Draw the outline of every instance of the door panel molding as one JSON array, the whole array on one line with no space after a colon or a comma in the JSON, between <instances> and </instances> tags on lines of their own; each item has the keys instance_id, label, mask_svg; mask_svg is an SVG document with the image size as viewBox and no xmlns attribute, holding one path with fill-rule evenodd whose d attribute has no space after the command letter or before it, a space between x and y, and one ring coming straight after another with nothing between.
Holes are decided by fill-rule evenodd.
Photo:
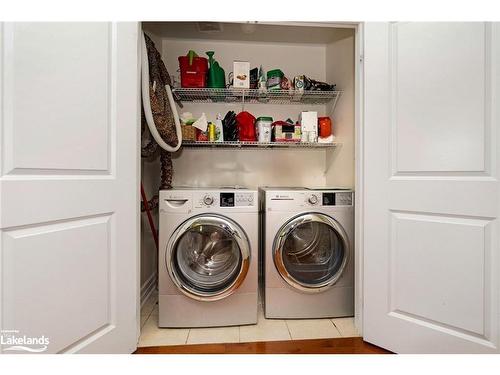
<instances>
[{"instance_id":1,"label":"door panel molding","mask_svg":"<svg viewBox=\"0 0 500 375\"><path fill-rule=\"evenodd\" d=\"M489 330L492 317L489 310L491 303L489 293L492 289L491 280L486 265L491 263L491 226L494 219L472 217L468 216L431 214L413 212L391 211L389 217L390 243L389 250L389 281L388 310L389 314L395 312L438 325L444 326L485 338L491 336ZM464 261L469 269L469 273L461 273ZM481 247L473 247L482 243Z\"/></svg>"},{"instance_id":2,"label":"door panel molding","mask_svg":"<svg viewBox=\"0 0 500 375\"><path fill-rule=\"evenodd\" d=\"M485 335L481 335L452 326L423 317L412 314L404 311L395 310L387 314L391 317L409 322L409 323L419 325L425 328L456 337L460 339L469 341L472 343L487 347L493 350L496 348L496 344L492 343Z\"/></svg>"},{"instance_id":3,"label":"door panel molding","mask_svg":"<svg viewBox=\"0 0 500 375\"><path fill-rule=\"evenodd\" d=\"M108 213L95 216L2 229L2 259L3 291L1 304L5 306L3 320L3 329L18 329L22 326L25 334L50 335L50 344L47 353L55 353L63 351L84 339L88 342L97 333L107 326L115 327L116 315L116 306L111 297L116 268L112 238L116 236L113 213ZM61 331L56 328L64 321L70 321L77 318L79 322L74 322ZM77 316L81 311L85 311L85 316ZM37 317L30 322L32 315Z\"/></svg>"},{"instance_id":4,"label":"door panel molding","mask_svg":"<svg viewBox=\"0 0 500 375\"><path fill-rule=\"evenodd\" d=\"M398 128L402 97L399 77L401 65L398 49L401 30L407 27L414 28L419 27L424 29L422 38L428 35L425 31L426 23L391 23L389 27L388 39L390 95L391 151L391 176L430 176L491 176L491 151L496 144L491 137L491 115L492 101L491 90L492 64L490 51L492 47L491 28L490 24L470 23L466 27L473 28L482 27L480 46L482 45L481 61L484 71L483 80L475 93L464 83L464 87L450 87L446 84L428 82L427 86L435 88L423 90L418 88L432 69L428 68L422 71L413 72L409 79L416 86L414 91L408 81L403 88L406 93L405 105L420 102L418 106L408 109L411 111L406 118L418 113L425 119L421 122L424 128L425 123L433 119L425 113L430 111L429 104L440 100L444 101L443 105L436 105L437 116L445 115L450 119L445 121L458 122L460 118L454 112L469 106L465 104L453 110L443 112L446 106L451 107L448 97L457 93L462 101L472 100L481 101L476 104L476 113L482 126L482 140L476 139L474 153L467 153L467 143L471 144L471 139L478 136L471 120L462 126L461 136L449 144L450 151L459 147L464 147L463 155L457 155L450 159L446 157L451 154L433 148L443 147L442 142L438 145L429 132L419 131L419 124L406 125L406 132L414 131L414 140L405 138L406 147L398 147L398 141L405 135ZM446 61L446 53L442 53L439 58L430 53L419 48L419 44L414 42L402 52L415 49L415 56L407 59L406 64L415 64L409 69L420 69L415 61L428 59L436 60L430 66L438 66L432 74L435 80L446 76L454 57L450 56L451 61ZM436 23L430 26L446 32L446 28L461 28L457 23ZM415 156L418 151L425 152L412 162L408 153L413 146ZM430 101L425 99L434 94L433 90L437 92L447 90L440 97ZM475 158L475 168L464 168L458 164L465 165ZM406 164L414 164L413 168L399 166L403 155ZM437 166L437 169L416 166L423 162L422 157L427 165ZM448 136L446 128L440 125L440 136ZM455 54L474 55L473 51L460 51ZM431 35L435 44L440 36L438 32ZM470 43L464 47L477 48L478 43ZM416 147L421 142L428 147ZM450 81L454 77L447 77L446 81ZM470 82L477 75L471 75ZM464 30L462 34L470 34ZM443 74L436 71L442 69ZM447 45L443 39L442 45ZM464 39L457 36L457 40ZM403 46L410 44L403 42ZM466 116L473 116L469 112Z\"/></svg>"},{"instance_id":5,"label":"door panel molding","mask_svg":"<svg viewBox=\"0 0 500 375\"><path fill-rule=\"evenodd\" d=\"M26 175L47 174L66 175L111 174L111 155L112 112L113 66L116 66L116 48L114 31L111 24L99 23L82 24L76 23L11 23L4 26L3 39L4 48L3 59L3 124L4 138L2 144L3 154L2 175ZM51 123L51 130L44 129L43 123ZM80 70L82 65L86 66L85 71Z\"/></svg>"}]
</instances>

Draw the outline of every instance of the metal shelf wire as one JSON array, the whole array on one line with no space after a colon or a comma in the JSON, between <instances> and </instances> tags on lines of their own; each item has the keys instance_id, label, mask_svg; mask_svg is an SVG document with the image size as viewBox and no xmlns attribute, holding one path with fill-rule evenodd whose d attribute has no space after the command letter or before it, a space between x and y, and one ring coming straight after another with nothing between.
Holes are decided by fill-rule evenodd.
<instances>
[{"instance_id":1,"label":"metal shelf wire","mask_svg":"<svg viewBox=\"0 0 500 375\"><path fill-rule=\"evenodd\" d=\"M182 144L183 147L194 148L202 147L215 148L309 148L307 149L316 148L320 149L333 148L339 146L339 143L320 143L298 142L271 142L267 143L247 141L237 141L233 142L227 141L221 142L199 141L183 141Z\"/></svg>"},{"instance_id":2,"label":"metal shelf wire","mask_svg":"<svg viewBox=\"0 0 500 375\"><path fill-rule=\"evenodd\" d=\"M333 103L332 113L339 97L342 95L343 91L308 91L280 90L270 90L264 91L257 89L239 89L229 88L225 89L207 88L175 88L173 92L177 99L183 102L202 103L226 103L271 104L296 104L319 105Z\"/></svg>"}]
</instances>

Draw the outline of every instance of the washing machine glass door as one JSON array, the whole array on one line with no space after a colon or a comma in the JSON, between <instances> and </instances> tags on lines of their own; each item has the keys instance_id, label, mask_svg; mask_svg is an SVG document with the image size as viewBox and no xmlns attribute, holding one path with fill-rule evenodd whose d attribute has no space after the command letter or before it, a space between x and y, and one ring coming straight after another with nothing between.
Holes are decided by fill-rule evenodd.
<instances>
[{"instance_id":1,"label":"washing machine glass door","mask_svg":"<svg viewBox=\"0 0 500 375\"><path fill-rule=\"evenodd\" d=\"M183 223L174 233L167 246L166 259L166 266L172 280L184 294L194 299L208 301L222 299L233 293L242 283L248 271L250 260L250 247L248 239L242 228L232 220L218 215L202 215L192 218Z\"/></svg>"},{"instance_id":2,"label":"washing machine glass door","mask_svg":"<svg viewBox=\"0 0 500 375\"><path fill-rule=\"evenodd\" d=\"M331 217L318 213L309 213L300 215L292 219L281 228L276 237L274 244L274 262L279 273L288 284L300 290L310 292L320 292L334 285L341 276L349 258L349 243L347 235L341 225Z\"/></svg>"}]
</instances>

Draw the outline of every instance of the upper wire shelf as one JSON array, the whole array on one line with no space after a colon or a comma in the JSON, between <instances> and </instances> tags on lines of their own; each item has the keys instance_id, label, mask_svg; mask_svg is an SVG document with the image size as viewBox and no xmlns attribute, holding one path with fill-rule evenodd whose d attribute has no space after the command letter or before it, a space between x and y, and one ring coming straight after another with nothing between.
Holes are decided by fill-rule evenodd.
<instances>
[{"instance_id":1,"label":"upper wire shelf","mask_svg":"<svg viewBox=\"0 0 500 375\"><path fill-rule=\"evenodd\" d=\"M182 102L203 103L226 103L271 104L300 104L317 105L333 103L332 112L339 97L342 95L343 91L313 91L307 90L303 91L285 90L271 90L263 91L258 89L212 88L173 88L174 96Z\"/></svg>"}]
</instances>

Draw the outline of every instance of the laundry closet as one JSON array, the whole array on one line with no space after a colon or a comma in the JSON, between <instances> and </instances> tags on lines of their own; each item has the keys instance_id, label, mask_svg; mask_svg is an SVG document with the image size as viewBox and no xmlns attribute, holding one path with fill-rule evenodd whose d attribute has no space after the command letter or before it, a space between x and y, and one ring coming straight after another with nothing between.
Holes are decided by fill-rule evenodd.
<instances>
[{"instance_id":1,"label":"laundry closet","mask_svg":"<svg viewBox=\"0 0 500 375\"><path fill-rule=\"evenodd\" d=\"M356 28L350 24L252 23L196 22L144 22L142 27L160 53L173 82L173 96L181 102L183 108L177 107L179 115L188 112L196 119L204 114L209 122L214 122L218 116L224 117L228 111L248 112L256 118L270 117L274 120L297 122L302 111L316 112L318 118L327 117L331 119L333 137L327 143L309 142L198 142L185 139L180 150L172 154L173 170L173 188L196 188L231 187L254 189L265 186L291 188L355 189L355 58ZM334 86L328 91L275 91L263 100L256 95L256 90L242 89L239 94L229 84L234 61L250 62L250 69L262 68L265 72L279 68L291 82L298 75ZM206 51L214 51L213 57L225 71L226 89L181 88L178 57L187 55L190 50L196 52L198 56L208 58ZM142 214L141 226L141 298L146 299L155 294L158 261L156 248L146 216ZM160 180L160 162L157 156L141 159L141 178L147 198L157 193ZM326 327L332 337L340 334L357 335L352 319L339 328L332 324ZM154 222L158 228L158 211L153 209ZM354 248L351 243L350 254L354 263Z\"/></svg>"},{"instance_id":2,"label":"laundry closet","mask_svg":"<svg viewBox=\"0 0 500 375\"><path fill-rule=\"evenodd\" d=\"M295 23L100 22L90 23L13 23L1 24L0 88L2 93L0 131L1 330L19 331L20 337L51 337L46 352L130 353L143 346L223 342L277 341L361 334L364 341L398 353L498 353L500 345L499 223L500 199L499 106L500 24L487 22ZM178 98L177 111L212 122L231 111L260 121L264 130L271 120L297 122L301 113L331 118L334 140L327 143L306 142L286 143L226 140L222 142L207 141L185 141L179 151L172 153L174 189L161 191L160 210L152 210L151 222L160 230L160 251L171 238L190 251L185 258L158 252L146 214L140 210L141 181L149 201L157 193L161 178L159 157L141 158L141 97L142 29L152 39L173 79L172 98ZM314 92L268 92L251 89L179 89L178 57L206 57L209 51L225 72L226 85L236 60L289 80L323 82L330 90ZM299 254L286 253L288 236L304 219L343 231L352 242L353 277L338 280L298 267ZM240 298L253 303L249 324L215 321L226 314L205 314L214 329L163 321L156 305L156 279L169 276L156 270L173 259L178 263L172 274L189 287L181 290L172 284L164 288L163 304L175 300L166 293L196 294L185 316L191 319L206 304L244 311L245 304L229 303ZM341 312L349 321L326 317L324 304L308 304L298 290L307 289L308 277L322 286L355 288L350 314ZM311 229L291 238L296 242L310 234L316 245L327 239L339 249L346 237ZM190 271L193 258L202 253L209 273L217 272L216 284ZM239 291L217 301L202 301L215 285L219 297L237 285L247 272ZM227 245L223 251L195 252L196 244L210 244L221 239ZM273 259L264 258L273 242L270 232L279 233ZM286 140L298 135L279 124ZM260 271L253 261L261 248ZM332 262L332 269L343 270L343 262ZM211 237L205 229L211 225L218 228ZM322 309L312 319L310 306ZM205 290L194 290L195 278ZM287 270L278 276L268 270ZM223 212L228 220L213 217ZM246 251L238 253L234 241ZM190 235L178 236L184 228Z\"/></svg>"}]
</instances>

